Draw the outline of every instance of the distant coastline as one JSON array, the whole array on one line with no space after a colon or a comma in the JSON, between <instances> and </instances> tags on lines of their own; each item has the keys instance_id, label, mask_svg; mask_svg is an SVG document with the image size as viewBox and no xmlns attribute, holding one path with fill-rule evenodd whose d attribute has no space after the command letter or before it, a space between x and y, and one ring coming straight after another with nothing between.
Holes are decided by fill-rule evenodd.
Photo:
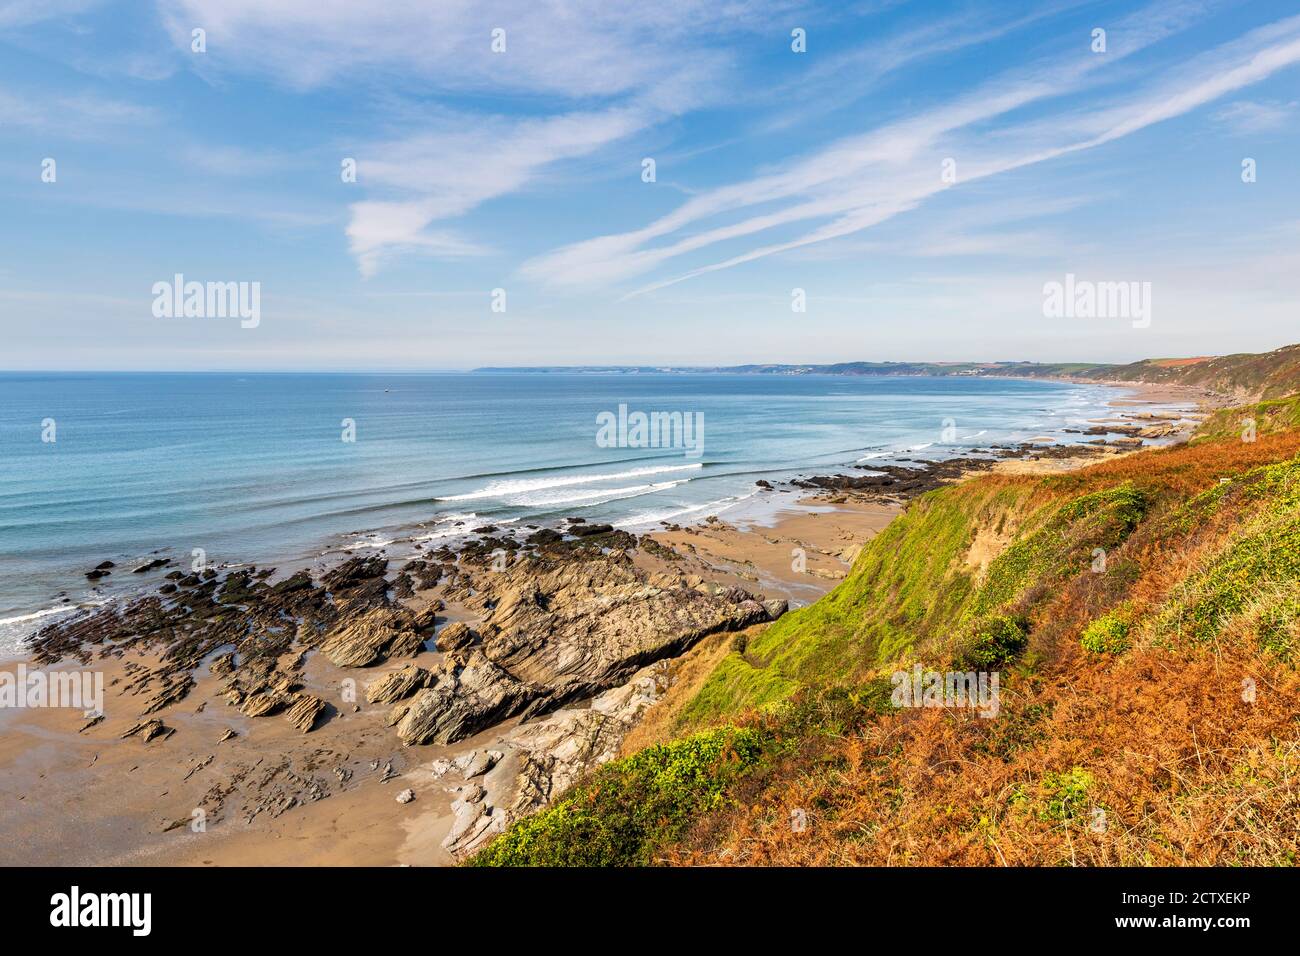
<instances>
[{"instance_id":1,"label":"distant coastline","mask_svg":"<svg viewBox=\"0 0 1300 956\"><path fill-rule=\"evenodd\" d=\"M965 362L852 362L828 364L756 364L728 366L586 366L482 367L475 372L518 373L693 374L814 375L905 377L928 376L939 377L1024 378L1090 384L1186 386L1241 400L1269 399L1289 395L1300 372L1300 345L1291 344L1269 352L1174 358L1151 358L1127 364L1089 363L1041 363L1021 361Z\"/></svg>"}]
</instances>

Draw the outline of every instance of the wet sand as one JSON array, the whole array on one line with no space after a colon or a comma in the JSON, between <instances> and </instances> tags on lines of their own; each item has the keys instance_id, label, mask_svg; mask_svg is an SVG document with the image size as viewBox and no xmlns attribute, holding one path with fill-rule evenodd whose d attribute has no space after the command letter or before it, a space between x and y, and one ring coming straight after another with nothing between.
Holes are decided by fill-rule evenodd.
<instances>
[{"instance_id":1,"label":"wet sand","mask_svg":"<svg viewBox=\"0 0 1300 956\"><path fill-rule=\"evenodd\" d=\"M89 669L60 664L60 669L104 671L106 688L105 720L79 734L87 722L80 709L0 709L0 865L448 865L455 861L439 846L452 823L451 804L459 776L433 777L432 761L490 746L516 723L511 720L450 746L404 747L384 721L391 705L366 703L364 685L408 663L434 667L442 655L425 650L416 657L361 670L339 668L313 653L304 668L306 690L335 703L307 735L280 716L248 718L224 702L220 678L203 672L187 698L154 714L176 733L165 739L118 738L140 720L138 699L123 699L115 691L125 680L127 659L95 660ZM666 567L726 586L733 583L799 605L813 601L842 578L857 547L887 524L899 508L871 503L801 504L792 492L769 523L737 527L718 520L653 535L680 555L675 561L640 553L636 560L652 571ZM491 792L507 785L513 770L505 760L480 780ZM355 704L339 700L339 686L346 678L357 681ZM304 781L324 779L327 793L304 798ZM195 827L195 809L216 803L222 807ZM397 794L410 787L415 801L399 804ZM452 606L447 619L464 617L463 609ZM805 565L796 561L796 548L806 554ZM12 673L18 661L0 667Z\"/></svg>"}]
</instances>

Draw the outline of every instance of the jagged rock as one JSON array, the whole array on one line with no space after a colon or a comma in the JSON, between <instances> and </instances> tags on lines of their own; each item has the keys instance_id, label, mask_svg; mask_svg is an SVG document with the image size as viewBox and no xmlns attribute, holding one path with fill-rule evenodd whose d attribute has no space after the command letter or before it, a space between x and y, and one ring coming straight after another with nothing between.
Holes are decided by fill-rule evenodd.
<instances>
[{"instance_id":1,"label":"jagged rock","mask_svg":"<svg viewBox=\"0 0 1300 956\"><path fill-rule=\"evenodd\" d=\"M146 562L132 569L132 573L141 574L159 568L163 567L170 563L170 559L166 558L158 558Z\"/></svg>"},{"instance_id":2,"label":"jagged rock","mask_svg":"<svg viewBox=\"0 0 1300 956\"><path fill-rule=\"evenodd\" d=\"M423 635L433 631L436 625L436 615L445 609L444 603L440 600L435 600L416 615L413 622L414 629Z\"/></svg>"},{"instance_id":3,"label":"jagged rock","mask_svg":"<svg viewBox=\"0 0 1300 956\"><path fill-rule=\"evenodd\" d=\"M427 686L434 680L435 675L426 669L413 664L409 664L404 667L390 673L368 685L366 689L366 698L369 703L392 703L407 698L417 690Z\"/></svg>"},{"instance_id":4,"label":"jagged rock","mask_svg":"<svg viewBox=\"0 0 1300 956\"><path fill-rule=\"evenodd\" d=\"M666 662L660 662L639 670L631 681L596 697L589 707L565 709L518 727L507 736L506 743L518 752L519 762L514 790L515 798L508 811L510 821L541 808L596 767L617 756L623 738L661 694Z\"/></svg>"},{"instance_id":5,"label":"jagged rock","mask_svg":"<svg viewBox=\"0 0 1300 956\"><path fill-rule=\"evenodd\" d=\"M631 562L604 559L550 564L526 560L492 579L497 603L481 627L484 654L517 678L549 688L557 702L574 700L625 681L637 668L661 658L680 654L706 635L721 630L739 629L769 619L765 610L751 598L737 602L686 587L662 588L650 586Z\"/></svg>"},{"instance_id":6,"label":"jagged rock","mask_svg":"<svg viewBox=\"0 0 1300 956\"><path fill-rule=\"evenodd\" d=\"M279 695L268 693L255 693L245 698L239 706L240 712L251 717L266 716L283 707L285 699Z\"/></svg>"},{"instance_id":7,"label":"jagged rock","mask_svg":"<svg viewBox=\"0 0 1300 956\"><path fill-rule=\"evenodd\" d=\"M461 772L466 780L486 773L504 756L500 751L488 750L475 750L456 759L453 763Z\"/></svg>"},{"instance_id":8,"label":"jagged rock","mask_svg":"<svg viewBox=\"0 0 1300 956\"><path fill-rule=\"evenodd\" d=\"M409 613L390 607L376 607L357 617L349 619L327 635L320 648L322 654L339 667L359 667L371 665L392 657L413 656L421 650L423 642L413 626L413 620Z\"/></svg>"},{"instance_id":9,"label":"jagged rock","mask_svg":"<svg viewBox=\"0 0 1300 956\"><path fill-rule=\"evenodd\" d=\"M458 621L447 625L437 636L435 643L437 650L444 652L455 651L468 647L477 639L477 635L466 623Z\"/></svg>"},{"instance_id":10,"label":"jagged rock","mask_svg":"<svg viewBox=\"0 0 1300 956\"><path fill-rule=\"evenodd\" d=\"M91 716L89 720L78 729L78 733L83 732L103 722L105 716L101 713L98 713Z\"/></svg>"},{"instance_id":11,"label":"jagged rock","mask_svg":"<svg viewBox=\"0 0 1300 956\"><path fill-rule=\"evenodd\" d=\"M396 797L396 801L402 804L407 804L415 800L415 792L411 789L406 789L399 792Z\"/></svg>"},{"instance_id":12,"label":"jagged rock","mask_svg":"<svg viewBox=\"0 0 1300 956\"><path fill-rule=\"evenodd\" d=\"M290 723L304 733L310 732L314 726L317 719L327 706L325 701L313 695L307 694L301 694L286 711L285 716Z\"/></svg>"},{"instance_id":13,"label":"jagged rock","mask_svg":"<svg viewBox=\"0 0 1300 956\"><path fill-rule=\"evenodd\" d=\"M432 762L431 769L432 775L436 778L440 778L452 769L452 764L450 760L444 758L440 758Z\"/></svg>"},{"instance_id":14,"label":"jagged rock","mask_svg":"<svg viewBox=\"0 0 1300 956\"><path fill-rule=\"evenodd\" d=\"M236 737L239 735L232 729L227 729L218 741L220 743Z\"/></svg>"},{"instance_id":15,"label":"jagged rock","mask_svg":"<svg viewBox=\"0 0 1300 956\"><path fill-rule=\"evenodd\" d=\"M134 736L139 736L143 742L147 743L156 738L161 737L165 740L175 733L174 728L167 727L161 720L155 718L134 725L120 736L120 740Z\"/></svg>"},{"instance_id":16,"label":"jagged rock","mask_svg":"<svg viewBox=\"0 0 1300 956\"><path fill-rule=\"evenodd\" d=\"M504 831L506 823L506 813L499 808L493 809L485 803L473 802L459 798L451 804L454 816L452 826L441 845L456 856L467 855L486 843L494 835Z\"/></svg>"},{"instance_id":17,"label":"jagged rock","mask_svg":"<svg viewBox=\"0 0 1300 956\"><path fill-rule=\"evenodd\" d=\"M440 675L436 686L424 689L408 701L398 704L389 715L389 725L395 725L400 739L407 745L435 743L444 744L465 738L494 723L527 711L546 698L546 689L519 681L487 659L481 652L476 650L464 664L456 663Z\"/></svg>"},{"instance_id":18,"label":"jagged rock","mask_svg":"<svg viewBox=\"0 0 1300 956\"><path fill-rule=\"evenodd\" d=\"M783 599L770 599L762 602L763 609L770 620L775 620L787 613L789 606L787 601Z\"/></svg>"}]
</instances>

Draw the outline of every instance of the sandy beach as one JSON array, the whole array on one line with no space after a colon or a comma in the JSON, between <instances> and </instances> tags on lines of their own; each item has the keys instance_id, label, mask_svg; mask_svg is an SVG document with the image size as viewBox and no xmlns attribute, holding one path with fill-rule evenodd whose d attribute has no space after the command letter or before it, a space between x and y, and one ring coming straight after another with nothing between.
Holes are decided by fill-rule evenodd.
<instances>
[{"instance_id":1,"label":"sandy beach","mask_svg":"<svg viewBox=\"0 0 1300 956\"><path fill-rule=\"evenodd\" d=\"M209 673L196 675L196 686L182 701L155 714L176 733L165 739L118 738L139 721L137 703L120 695L128 662L145 666L158 661L136 656L93 661L108 685L104 721L79 734L86 720L80 712L59 708L0 710L0 798L8 808L0 817L0 864L324 865L440 865L455 862L440 845L451 825L455 771L440 781L429 772L433 761L489 746L517 722L508 721L449 746L403 747L384 720L388 706L369 704L361 693L352 706L340 702L306 735L283 719L246 717L224 701L220 679ZM721 521L659 534L655 538L680 552L679 573L707 576L723 587L739 583L798 605L815 599L842 577L856 546L890 521L896 505L800 503L792 500L771 526L753 525L742 531ZM362 670L335 667L321 655L312 655L303 670L305 689L333 701L345 679L365 684L409 664L433 666L443 654L426 649L411 659ZM481 779L490 792L509 784L509 767L502 763ZM215 792L222 808L196 825L195 811L210 804ZM666 561L648 554L640 559L651 573L661 572ZM320 781L316 799L301 796L305 780ZM794 570L796 549L807 552L807 572ZM399 804L396 794L412 789L416 800ZM449 605L448 620L466 613ZM0 668L13 673L17 661Z\"/></svg>"}]
</instances>

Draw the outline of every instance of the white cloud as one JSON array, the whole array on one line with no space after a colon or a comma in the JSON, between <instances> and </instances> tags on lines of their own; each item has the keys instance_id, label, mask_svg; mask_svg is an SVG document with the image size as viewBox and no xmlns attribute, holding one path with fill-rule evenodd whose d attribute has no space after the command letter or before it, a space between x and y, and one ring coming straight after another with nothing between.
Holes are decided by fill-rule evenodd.
<instances>
[{"instance_id":1,"label":"white cloud","mask_svg":"<svg viewBox=\"0 0 1300 956\"><path fill-rule=\"evenodd\" d=\"M490 4L467 0L388 0L381 4L336 0L179 0L164 16L177 44L187 49L193 27L207 30L209 67L272 73L301 88L330 83L360 86L366 73L382 75L388 82L400 83L398 72L414 79L422 90L507 92L585 97L629 94L654 86L692 59L717 61L725 57L703 44L705 36L766 23L762 12L790 4L754 4L708 0L662 0L656 3L616 4L601 0L507 0ZM506 30L506 53L491 52L492 29Z\"/></svg>"},{"instance_id":2,"label":"white cloud","mask_svg":"<svg viewBox=\"0 0 1300 956\"><path fill-rule=\"evenodd\" d=\"M442 115L431 128L412 137L367 148L358 156L358 182L370 190L397 194L398 198L383 200L370 199L353 204L348 232L351 248L365 277L375 274L385 258L397 253L414 251L437 256L479 255L485 250L449 231L429 231L433 222L462 216L482 203L523 188L538 172L557 161L587 154L644 127L654 115L644 109L621 107L599 112L583 112L533 119Z\"/></svg>"},{"instance_id":3,"label":"white cloud","mask_svg":"<svg viewBox=\"0 0 1300 956\"><path fill-rule=\"evenodd\" d=\"M1244 100L1229 104L1215 114L1215 119L1231 128L1239 134L1248 135L1274 131L1287 125L1295 113L1298 105L1297 101L1283 102L1274 101L1259 102Z\"/></svg>"},{"instance_id":4,"label":"white cloud","mask_svg":"<svg viewBox=\"0 0 1300 956\"><path fill-rule=\"evenodd\" d=\"M112 128L154 122L158 116L152 108L91 93L34 96L26 92L19 94L0 89L0 125L15 126L46 133L52 132L74 138L91 138L102 135Z\"/></svg>"},{"instance_id":5,"label":"white cloud","mask_svg":"<svg viewBox=\"0 0 1300 956\"><path fill-rule=\"evenodd\" d=\"M559 286L599 285L643 274L683 254L809 220L823 220L821 225L794 238L770 242L635 289L631 297L694 277L861 231L912 209L947 188L939 176L940 162L947 156L957 156L960 185L1105 144L1213 101L1300 61L1300 17L1274 23L1150 81L1138 92L1081 115L1075 110L989 135L983 129L988 122L1031 104L1048 104L1083 87L1099 64L1110 68L1118 57L1130 55L1186 24L1185 11L1171 6L1149 23L1113 33L1108 56L1059 61L995 79L957 101L833 144L778 171L700 194L644 228L569 245L524 264L525 276ZM749 211L747 218L687 234L686 229L728 212ZM677 236L662 246L651 243Z\"/></svg>"},{"instance_id":6,"label":"white cloud","mask_svg":"<svg viewBox=\"0 0 1300 956\"><path fill-rule=\"evenodd\" d=\"M34 23L79 14L101 4L104 0L0 0L0 29L27 26Z\"/></svg>"},{"instance_id":7,"label":"white cloud","mask_svg":"<svg viewBox=\"0 0 1300 956\"><path fill-rule=\"evenodd\" d=\"M164 17L177 46L188 49L192 28L201 27L207 32L207 54L195 67L217 75L224 70L271 74L297 88L342 87L355 93L366 89L413 124L412 133L356 150L359 186L366 198L352 205L347 235L363 276L373 275L386 259L406 251L447 257L483 253L480 245L437 223L467 214L481 203L526 188L535 176L559 161L581 157L718 95L730 58L724 38L732 31L770 27L770 13L793 4L675 0L638 4L611 4L603 0L512 0L486 5L468 0L392 0L380 5L340 0L180 0ZM425 116L408 104L433 93L478 94L512 97L528 116L441 111ZM492 52L492 30L505 30L505 53Z\"/></svg>"}]
</instances>

